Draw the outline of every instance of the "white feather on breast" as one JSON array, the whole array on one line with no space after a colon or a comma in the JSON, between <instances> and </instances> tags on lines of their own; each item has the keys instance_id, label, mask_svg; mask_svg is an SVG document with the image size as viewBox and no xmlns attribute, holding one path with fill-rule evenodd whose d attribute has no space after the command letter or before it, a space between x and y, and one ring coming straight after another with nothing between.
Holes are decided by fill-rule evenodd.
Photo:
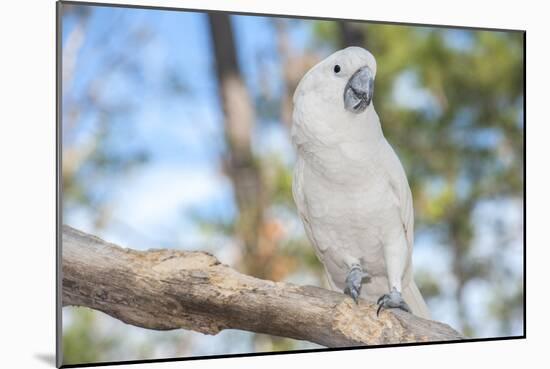
<instances>
[{"instance_id":1,"label":"white feather on breast","mask_svg":"<svg viewBox=\"0 0 550 369\"><path fill-rule=\"evenodd\" d=\"M382 246L388 231L403 229L402 202L396 185L389 183L394 180L387 172L387 160L392 161L391 154L384 152L389 146L384 138L379 148L368 152L368 160L356 160L366 154L352 145L346 145L338 152L331 150L316 150L315 155L319 160L307 160L310 153L300 152L294 175L293 192L297 206L308 236L325 268L333 285L343 290L349 268L348 264L349 260L357 259L372 278L364 287L362 295L378 296L387 291L386 269ZM324 163L320 169L315 163ZM321 156L330 156L330 160Z\"/></svg>"}]
</instances>

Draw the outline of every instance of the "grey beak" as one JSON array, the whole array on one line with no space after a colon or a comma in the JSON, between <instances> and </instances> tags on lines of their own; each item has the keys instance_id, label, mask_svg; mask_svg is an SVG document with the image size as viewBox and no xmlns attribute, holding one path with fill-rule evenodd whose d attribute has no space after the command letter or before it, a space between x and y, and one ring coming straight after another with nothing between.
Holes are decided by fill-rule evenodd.
<instances>
[{"instance_id":1,"label":"grey beak","mask_svg":"<svg viewBox=\"0 0 550 369\"><path fill-rule=\"evenodd\" d=\"M374 77L372 72L366 65L355 72L348 81L344 91L344 103L345 109L351 112L359 114L365 110L371 102L374 89Z\"/></svg>"}]
</instances>

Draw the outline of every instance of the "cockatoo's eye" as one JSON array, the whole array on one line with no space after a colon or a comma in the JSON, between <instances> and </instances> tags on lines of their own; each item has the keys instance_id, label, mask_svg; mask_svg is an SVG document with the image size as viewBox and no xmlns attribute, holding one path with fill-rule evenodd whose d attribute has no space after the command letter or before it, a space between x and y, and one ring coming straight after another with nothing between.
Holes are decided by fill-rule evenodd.
<instances>
[{"instance_id":1,"label":"cockatoo's eye","mask_svg":"<svg viewBox=\"0 0 550 369\"><path fill-rule=\"evenodd\" d=\"M338 64L336 66L335 64L333 71L334 69L334 73L338 74L340 72L341 68Z\"/></svg>"}]
</instances>

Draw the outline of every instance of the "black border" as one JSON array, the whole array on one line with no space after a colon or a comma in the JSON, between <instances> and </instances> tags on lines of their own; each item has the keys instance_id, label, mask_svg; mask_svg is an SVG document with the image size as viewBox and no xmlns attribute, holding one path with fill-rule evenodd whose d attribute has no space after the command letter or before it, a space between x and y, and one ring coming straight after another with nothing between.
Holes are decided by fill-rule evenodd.
<instances>
[{"instance_id":1,"label":"black border","mask_svg":"<svg viewBox=\"0 0 550 369\"><path fill-rule=\"evenodd\" d=\"M516 29L459 26L451 25L381 21L371 20L292 15L288 14L275 14L220 10L198 9L156 6L58 0L56 4L56 92L56 185L56 368L70 368L168 362L259 356L324 352L363 349L397 347L435 345L461 343L484 342L526 339L526 239L526 103L526 30ZM61 267L62 244L61 240L62 210L62 182L61 178L62 148L61 114L62 110L62 83L61 79L62 63L61 45L62 41L62 12L61 8L63 4L86 6L160 10L167 11L209 13L223 13L235 15L243 15L314 20L344 21L379 24L441 28L464 29L469 30L503 32L519 32L523 34L523 178L523 322L523 335L498 337L476 338L461 340L422 342L335 348L306 349L302 350L213 355L156 359L70 364L63 365L62 336L62 272Z\"/></svg>"}]
</instances>

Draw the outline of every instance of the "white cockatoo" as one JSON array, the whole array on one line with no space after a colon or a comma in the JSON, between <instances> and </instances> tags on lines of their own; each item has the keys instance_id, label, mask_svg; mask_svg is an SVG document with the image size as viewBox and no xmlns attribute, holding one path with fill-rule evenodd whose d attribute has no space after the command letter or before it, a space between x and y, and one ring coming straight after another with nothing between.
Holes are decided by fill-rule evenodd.
<instances>
[{"instance_id":1,"label":"white cockatoo","mask_svg":"<svg viewBox=\"0 0 550 369\"><path fill-rule=\"evenodd\" d=\"M331 55L310 69L301 80L294 94L293 122L291 136L298 153L293 176L293 196L307 235L326 271L329 284L333 290L343 291L358 303L359 296L379 305L378 312L383 308L400 308L423 318L429 318L429 311L413 279L412 260L414 215L411 191L403 168L398 157L383 135L379 118L373 106L374 83L377 67L375 59L369 51L359 47L348 47Z\"/></svg>"}]
</instances>

